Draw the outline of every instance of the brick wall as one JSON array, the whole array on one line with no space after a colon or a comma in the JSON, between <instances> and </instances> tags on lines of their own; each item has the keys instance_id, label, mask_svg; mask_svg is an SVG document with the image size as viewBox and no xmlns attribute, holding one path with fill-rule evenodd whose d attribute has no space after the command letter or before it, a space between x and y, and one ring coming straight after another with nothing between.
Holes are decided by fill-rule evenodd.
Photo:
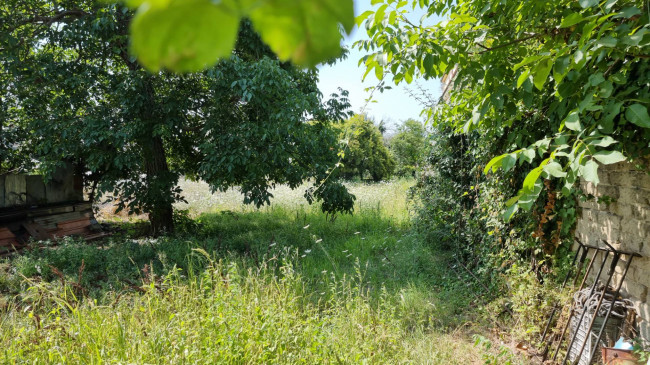
<instances>
[{"instance_id":1,"label":"brick wall","mask_svg":"<svg viewBox=\"0 0 650 365\"><path fill-rule=\"evenodd\" d=\"M650 340L650 305L648 301L648 289L650 282L650 175L635 169L633 165L628 163L620 163L599 168L600 183L596 186L591 183L582 182L581 186L584 193L593 195L596 199L580 202L582 213L577 223L575 235L585 244L604 247L603 239L617 249L639 253L642 257L634 258L621 290L622 294L633 301L638 315L640 333L646 340ZM626 262L622 261L618 264L614 278L618 282ZM598 198L611 197L611 203L598 202Z\"/></svg>"}]
</instances>

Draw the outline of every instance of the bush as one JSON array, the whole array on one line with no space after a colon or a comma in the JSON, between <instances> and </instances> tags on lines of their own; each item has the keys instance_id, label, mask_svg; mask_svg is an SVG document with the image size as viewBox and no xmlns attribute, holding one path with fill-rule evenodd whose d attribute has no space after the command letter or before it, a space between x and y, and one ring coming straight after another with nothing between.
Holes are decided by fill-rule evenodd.
<instances>
[{"instance_id":1,"label":"bush","mask_svg":"<svg viewBox=\"0 0 650 365\"><path fill-rule=\"evenodd\" d=\"M341 132L343 138L348 140L347 149L344 151L343 166L340 171L344 178L350 179L357 176L362 180L367 173L375 181L380 181L391 177L395 169L395 161L390 152L384 144L382 135L378 127L366 115L355 115L346 121L343 126Z\"/></svg>"},{"instance_id":2,"label":"bush","mask_svg":"<svg viewBox=\"0 0 650 365\"><path fill-rule=\"evenodd\" d=\"M408 119L401 124L398 128L397 134L390 139L390 149L395 158L396 164L396 175L401 176L414 176L421 164L426 148L426 132L422 123L412 119Z\"/></svg>"},{"instance_id":3,"label":"bush","mask_svg":"<svg viewBox=\"0 0 650 365\"><path fill-rule=\"evenodd\" d=\"M516 216L507 222L502 219L502 213L507 199L515 194L525 176L525 171L517 166L506 175L502 173L487 175L483 174L485 159L498 141L488 139L477 133L467 135L457 134L450 130L438 130L432 137L434 141L427 156L425 169L414 190L416 209L415 227L430 245L449 252L451 256L482 281L487 299L498 299L494 305L505 307L519 325L512 328L516 337L529 336L539 333L540 327L539 321L549 310L550 297L542 294L553 292L556 280L565 269L569 251L570 231L557 224L562 210L566 210L576 202L572 199L558 199L553 201L552 211L557 212L556 217L543 222L551 197L535 203L532 208L532 214ZM491 320L499 309L487 307ZM549 298L546 302L539 302L539 298ZM552 192L554 188L547 186L547 191Z\"/></svg>"}]
</instances>

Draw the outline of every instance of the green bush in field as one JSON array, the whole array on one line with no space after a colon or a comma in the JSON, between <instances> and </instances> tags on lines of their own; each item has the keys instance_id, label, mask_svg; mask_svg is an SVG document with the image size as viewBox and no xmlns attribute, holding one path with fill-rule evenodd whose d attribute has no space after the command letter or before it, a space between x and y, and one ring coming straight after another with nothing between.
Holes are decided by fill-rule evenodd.
<instances>
[{"instance_id":1,"label":"green bush in field","mask_svg":"<svg viewBox=\"0 0 650 365\"><path fill-rule=\"evenodd\" d=\"M423 158L426 150L426 131L422 123L412 119L408 119L399 126L396 134L390 140L390 149L396 161L396 175L401 176L415 176L416 172L422 165Z\"/></svg>"},{"instance_id":2,"label":"green bush in field","mask_svg":"<svg viewBox=\"0 0 650 365\"><path fill-rule=\"evenodd\" d=\"M348 179L355 177L362 179L367 173L375 181L379 181L390 178L394 172L395 168L395 160L384 143L382 135L378 127L365 115L355 115L347 120L342 127L342 135L348 142L347 147L344 151L344 156L342 160L341 174Z\"/></svg>"}]
</instances>

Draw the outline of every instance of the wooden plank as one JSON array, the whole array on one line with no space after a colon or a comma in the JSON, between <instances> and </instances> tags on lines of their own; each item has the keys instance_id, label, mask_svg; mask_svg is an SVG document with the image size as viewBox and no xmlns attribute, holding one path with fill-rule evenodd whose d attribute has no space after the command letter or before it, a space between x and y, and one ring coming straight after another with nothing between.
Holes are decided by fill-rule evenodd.
<instances>
[{"instance_id":1,"label":"wooden plank","mask_svg":"<svg viewBox=\"0 0 650 365\"><path fill-rule=\"evenodd\" d=\"M3 228L5 227L1 228L0 229L0 239L6 239L10 238L15 239L15 235L7 228Z\"/></svg>"},{"instance_id":2,"label":"wooden plank","mask_svg":"<svg viewBox=\"0 0 650 365\"><path fill-rule=\"evenodd\" d=\"M67 236L70 235L86 235L91 233L87 227L78 227L74 228L64 229L59 229L55 231L54 230L54 235L61 237Z\"/></svg>"},{"instance_id":3,"label":"wooden plank","mask_svg":"<svg viewBox=\"0 0 650 365\"><path fill-rule=\"evenodd\" d=\"M1 226L8 229L13 232L19 231L21 229L21 225L20 222L10 222L8 223L0 223Z\"/></svg>"},{"instance_id":4,"label":"wooden plank","mask_svg":"<svg viewBox=\"0 0 650 365\"><path fill-rule=\"evenodd\" d=\"M40 216L60 214L66 213L70 213L75 211L73 205L63 205L61 206L49 207L37 208L28 212L28 216L32 217L36 217Z\"/></svg>"},{"instance_id":5,"label":"wooden plank","mask_svg":"<svg viewBox=\"0 0 650 365\"><path fill-rule=\"evenodd\" d=\"M88 214L77 212L70 212L72 213L67 213L55 215L34 218L34 222L38 223L45 228L54 230L57 229L57 223L62 222L80 219L85 216L89 218L90 214Z\"/></svg>"},{"instance_id":6,"label":"wooden plank","mask_svg":"<svg viewBox=\"0 0 650 365\"><path fill-rule=\"evenodd\" d=\"M14 219L23 219L27 217L37 217L51 215L74 212L76 211L82 213L92 213L92 206L90 202L85 202L80 204L74 203L63 204L30 208L24 207L6 210L7 211L0 211L0 222L13 220Z\"/></svg>"},{"instance_id":7,"label":"wooden plank","mask_svg":"<svg viewBox=\"0 0 650 365\"><path fill-rule=\"evenodd\" d=\"M16 247L21 246L18 242L18 241L12 238L9 238L5 239L0 239L0 247L10 247L14 246Z\"/></svg>"},{"instance_id":8,"label":"wooden plank","mask_svg":"<svg viewBox=\"0 0 650 365\"><path fill-rule=\"evenodd\" d=\"M11 221L20 220L26 218L26 209L6 208L0 212L0 223L13 222Z\"/></svg>"},{"instance_id":9,"label":"wooden plank","mask_svg":"<svg viewBox=\"0 0 650 365\"><path fill-rule=\"evenodd\" d=\"M9 222L17 220L23 220L30 217L37 217L65 213L74 212L74 206L70 205L65 205L61 206L57 206L38 208L26 208L26 207L10 209L5 211L0 212L0 222Z\"/></svg>"},{"instance_id":10,"label":"wooden plank","mask_svg":"<svg viewBox=\"0 0 650 365\"><path fill-rule=\"evenodd\" d=\"M83 201L85 202L76 203L74 206L75 211L81 211L92 210L92 203L89 201Z\"/></svg>"},{"instance_id":11,"label":"wooden plank","mask_svg":"<svg viewBox=\"0 0 650 365\"><path fill-rule=\"evenodd\" d=\"M102 232L98 233L92 234L85 236L86 241L90 241L98 239L105 237L111 236L111 233L105 232Z\"/></svg>"},{"instance_id":12,"label":"wooden plank","mask_svg":"<svg viewBox=\"0 0 650 365\"><path fill-rule=\"evenodd\" d=\"M5 176L5 207L21 206L26 204L26 182L25 175L11 174Z\"/></svg>"},{"instance_id":13,"label":"wooden plank","mask_svg":"<svg viewBox=\"0 0 650 365\"><path fill-rule=\"evenodd\" d=\"M72 235L76 235L85 236L91 233L84 227L80 227L82 228L75 228L63 230L57 230L52 232L52 235L58 237L63 237Z\"/></svg>"},{"instance_id":14,"label":"wooden plank","mask_svg":"<svg viewBox=\"0 0 650 365\"><path fill-rule=\"evenodd\" d=\"M5 175L0 175L0 208L4 208L5 206Z\"/></svg>"},{"instance_id":15,"label":"wooden plank","mask_svg":"<svg viewBox=\"0 0 650 365\"><path fill-rule=\"evenodd\" d=\"M46 229L37 223L23 223L22 225L29 234L34 238L38 240L43 240L52 239L53 237Z\"/></svg>"},{"instance_id":16,"label":"wooden plank","mask_svg":"<svg viewBox=\"0 0 650 365\"><path fill-rule=\"evenodd\" d=\"M90 224L90 220L88 217L84 217L84 218L62 222L57 223L57 226L58 230L65 230L77 228L82 228L89 227L91 223Z\"/></svg>"},{"instance_id":17,"label":"wooden plank","mask_svg":"<svg viewBox=\"0 0 650 365\"><path fill-rule=\"evenodd\" d=\"M43 204L47 202L45 191L45 185L43 180L43 176L39 175L28 175L25 177L26 181L26 204L31 205Z\"/></svg>"}]
</instances>

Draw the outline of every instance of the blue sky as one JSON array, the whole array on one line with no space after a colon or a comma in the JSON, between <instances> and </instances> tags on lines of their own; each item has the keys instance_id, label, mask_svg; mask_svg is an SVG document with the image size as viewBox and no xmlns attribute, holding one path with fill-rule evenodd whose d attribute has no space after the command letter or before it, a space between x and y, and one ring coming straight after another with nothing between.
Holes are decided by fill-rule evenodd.
<instances>
[{"instance_id":1,"label":"blue sky","mask_svg":"<svg viewBox=\"0 0 650 365\"><path fill-rule=\"evenodd\" d=\"M364 90L375 85L379 82L372 71L363 83L361 79L366 69L357 66L359 60L364 54L355 49L350 49L348 58L332 66L320 66L320 75L319 88L325 97L337 91L338 86L348 91L352 109L356 113L360 113L365 105L365 112L377 120L384 120L393 126L403 120L410 118L421 120L420 113L423 107L419 102L409 95L409 91L422 95L415 83L409 85L403 83L397 87L390 83L386 83L394 88L383 93L376 92L373 96L374 103L366 103L369 93ZM437 99L441 93L439 80L419 80L418 83L421 88ZM355 41L368 38L365 29L355 28L352 33L344 41L344 45L350 47ZM355 6L355 16L373 8L370 4L370 0L354 0ZM418 20L423 12L416 10L410 19Z\"/></svg>"}]
</instances>

